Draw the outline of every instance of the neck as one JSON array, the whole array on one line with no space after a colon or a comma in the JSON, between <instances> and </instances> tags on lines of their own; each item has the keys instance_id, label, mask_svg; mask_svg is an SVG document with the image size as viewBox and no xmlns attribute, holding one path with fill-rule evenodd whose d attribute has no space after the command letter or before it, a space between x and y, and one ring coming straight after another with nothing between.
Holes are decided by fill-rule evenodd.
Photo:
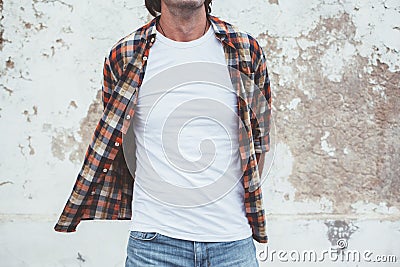
<instances>
[{"instance_id":1,"label":"neck","mask_svg":"<svg viewBox=\"0 0 400 267\"><path fill-rule=\"evenodd\" d=\"M204 5L196 9L186 9L174 7L169 7L165 5L163 1L161 1L161 16L159 22L162 28L160 28L158 24L157 28L159 32L163 32L164 35L170 39L181 42L186 42L194 40L200 38L209 27L204 6Z\"/></svg>"}]
</instances>

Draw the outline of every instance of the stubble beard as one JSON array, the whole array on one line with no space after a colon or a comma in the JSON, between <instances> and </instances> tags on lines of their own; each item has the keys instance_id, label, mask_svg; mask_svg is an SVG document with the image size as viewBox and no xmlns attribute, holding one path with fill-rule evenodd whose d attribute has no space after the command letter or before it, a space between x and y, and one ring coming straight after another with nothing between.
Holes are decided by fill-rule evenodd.
<instances>
[{"instance_id":1,"label":"stubble beard","mask_svg":"<svg viewBox=\"0 0 400 267\"><path fill-rule=\"evenodd\" d=\"M205 0L163 0L167 6L171 13L172 13L177 16L182 16L184 17L189 16L195 12L199 9L204 7L204 4Z\"/></svg>"}]
</instances>

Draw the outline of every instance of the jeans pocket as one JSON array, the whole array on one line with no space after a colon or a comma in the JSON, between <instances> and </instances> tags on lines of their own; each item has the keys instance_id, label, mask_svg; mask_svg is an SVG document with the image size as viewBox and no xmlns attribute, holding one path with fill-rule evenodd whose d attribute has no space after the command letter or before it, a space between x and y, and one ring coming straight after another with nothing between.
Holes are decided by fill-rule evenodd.
<instances>
[{"instance_id":1,"label":"jeans pocket","mask_svg":"<svg viewBox=\"0 0 400 267\"><path fill-rule=\"evenodd\" d=\"M131 230L130 233L130 237L137 240L145 241L149 241L153 240L158 236L158 232L147 232Z\"/></svg>"}]
</instances>

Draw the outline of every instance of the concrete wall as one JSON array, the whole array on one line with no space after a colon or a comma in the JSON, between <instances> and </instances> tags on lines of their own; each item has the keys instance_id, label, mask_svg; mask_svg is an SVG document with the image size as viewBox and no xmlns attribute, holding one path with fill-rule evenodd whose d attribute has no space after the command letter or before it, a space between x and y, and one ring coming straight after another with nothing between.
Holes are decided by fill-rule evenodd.
<instances>
[{"instance_id":1,"label":"concrete wall","mask_svg":"<svg viewBox=\"0 0 400 267\"><path fill-rule=\"evenodd\" d=\"M319 253L336 245L338 240L347 242L348 250L372 251L371 259L378 255L397 255L397 265L400 261L400 109L400 3L394 0L303 0L299 1L277 0L215 1L212 13L235 24L255 36L265 49L271 81L274 125L272 145L265 168L264 195L268 218L269 246L257 244L261 266L310 266L308 262L284 262L276 257L265 259L266 251L314 250ZM1 19L0 24L0 123L1 127L0 220L0 266L124 266L129 222L90 221L80 223L77 233L61 234L53 231L54 224L71 190L83 159L85 150L101 112L100 94L103 57L115 42L150 19L142 1L32 0L0 0ZM396 263L367 263L326 259L317 266L396 266Z\"/></svg>"}]
</instances>

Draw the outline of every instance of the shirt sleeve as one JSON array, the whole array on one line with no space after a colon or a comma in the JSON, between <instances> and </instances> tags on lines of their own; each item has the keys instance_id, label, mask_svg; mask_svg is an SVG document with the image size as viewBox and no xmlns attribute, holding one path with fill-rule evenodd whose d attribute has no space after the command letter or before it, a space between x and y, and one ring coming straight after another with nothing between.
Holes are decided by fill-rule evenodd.
<instances>
[{"instance_id":1,"label":"shirt sleeve","mask_svg":"<svg viewBox=\"0 0 400 267\"><path fill-rule=\"evenodd\" d=\"M103 70L102 89L102 97L103 109L105 109L107 105L112 93L115 86L117 82L115 76L112 71L109 58L107 55L104 60Z\"/></svg>"},{"instance_id":2,"label":"shirt sleeve","mask_svg":"<svg viewBox=\"0 0 400 267\"><path fill-rule=\"evenodd\" d=\"M255 92L254 94L256 106L252 113L251 122L252 126L252 130L254 141L255 153L264 153L270 151L270 134L271 112L271 94L270 81L266 64L266 60L265 53L260 45L259 48L260 58L255 71L254 76Z\"/></svg>"}]
</instances>

